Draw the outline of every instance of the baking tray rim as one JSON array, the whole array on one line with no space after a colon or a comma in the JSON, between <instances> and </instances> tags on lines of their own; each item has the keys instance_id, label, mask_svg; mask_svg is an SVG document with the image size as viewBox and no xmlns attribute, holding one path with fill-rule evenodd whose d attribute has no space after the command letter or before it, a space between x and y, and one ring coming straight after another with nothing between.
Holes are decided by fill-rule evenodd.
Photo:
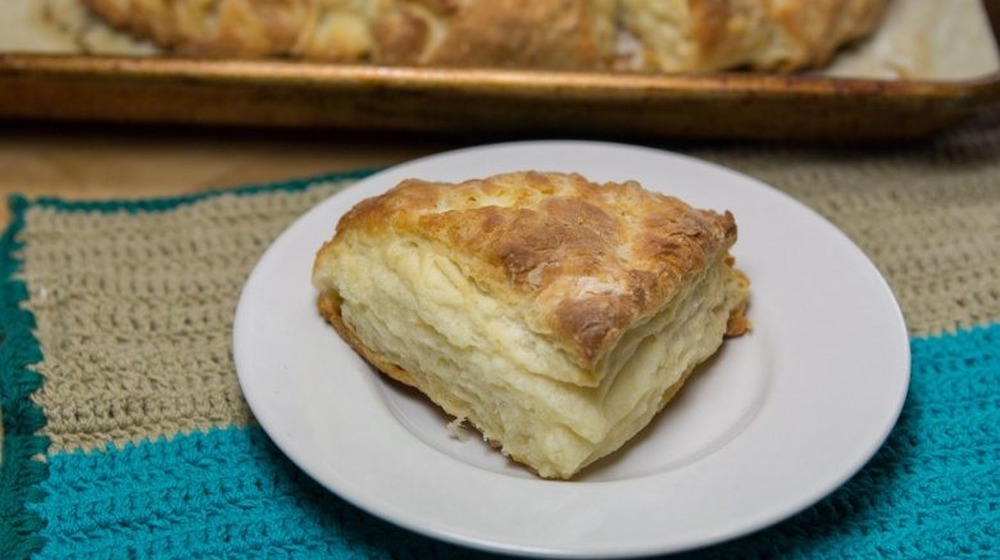
<instances>
[{"instance_id":1,"label":"baking tray rim","mask_svg":"<svg viewBox=\"0 0 1000 560\"><path fill-rule=\"evenodd\" d=\"M611 97L701 97L762 96L800 98L804 97L859 97L889 100L901 98L991 103L1000 100L1000 72L970 79L957 80L848 78L806 74L770 74L746 72L663 74L580 72L500 69L408 67L279 60L203 59L166 56L130 56L15 53L1 53L0 58L0 79L27 78L55 80L106 79L147 82L180 81L189 84L235 84L344 89L396 88L402 90L457 91L500 96L553 96L564 99L582 98L591 99L595 93Z\"/></svg>"}]
</instances>

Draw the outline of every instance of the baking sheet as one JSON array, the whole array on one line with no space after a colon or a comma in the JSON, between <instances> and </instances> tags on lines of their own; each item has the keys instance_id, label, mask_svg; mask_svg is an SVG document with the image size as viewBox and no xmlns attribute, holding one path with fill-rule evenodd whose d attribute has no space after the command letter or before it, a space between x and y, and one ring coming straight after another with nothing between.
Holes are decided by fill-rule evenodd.
<instances>
[{"instance_id":1,"label":"baking sheet","mask_svg":"<svg viewBox=\"0 0 1000 560\"><path fill-rule=\"evenodd\" d=\"M605 136L637 135L693 137L887 139L924 136L944 130L998 102L1000 58L988 11L999 3L976 0L892 0L884 23L872 38L841 53L830 67L817 72L786 76L734 72L710 75L651 75L373 67L285 61L199 60L176 58L107 27L72 0L6 0L0 4L0 54L0 94L0 117L111 121L265 125L377 129L550 134L554 131Z\"/></svg>"}]
</instances>

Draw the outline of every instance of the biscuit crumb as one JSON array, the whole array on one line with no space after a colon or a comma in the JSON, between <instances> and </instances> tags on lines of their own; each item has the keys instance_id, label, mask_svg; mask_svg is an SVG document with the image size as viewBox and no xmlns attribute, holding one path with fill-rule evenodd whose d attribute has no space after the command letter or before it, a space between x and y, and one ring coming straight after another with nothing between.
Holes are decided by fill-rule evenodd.
<instances>
[{"instance_id":1,"label":"biscuit crumb","mask_svg":"<svg viewBox=\"0 0 1000 560\"><path fill-rule=\"evenodd\" d=\"M462 417L457 417L447 424L447 429L451 437L462 442L468 440L469 432L466 424L466 418Z\"/></svg>"}]
</instances>

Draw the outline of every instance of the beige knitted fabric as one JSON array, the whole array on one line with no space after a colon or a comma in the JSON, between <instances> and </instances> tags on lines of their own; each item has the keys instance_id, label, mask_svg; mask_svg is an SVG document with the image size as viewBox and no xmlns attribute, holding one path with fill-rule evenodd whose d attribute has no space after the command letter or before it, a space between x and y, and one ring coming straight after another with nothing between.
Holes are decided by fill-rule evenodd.
<instances>
[{"instance_id":1,"label":"beige knitted fabric","mask_svg":"<svg viewBox=\"0 0 1000 560\"><path fill-rule=\"evenodd\" d=\"M128 213L69 212L37 207L29 209L21 239L25 242L23 276L31 290L28 307L35 315L45 358L38 368L46 383L34 397L47 413L51 452L99 447L110 441L117 445L216 426L243 425L252 419L250 411L242 398L230 352L232 320L242 283L268 245L294 218L341 186L327 183L303 192L280 192L210 198L166 211Z\"/></svg>"},{"instance_id":2,"label":"beige knitted fabric","mask_svg":"<svg viewBox=\"0 0 1000 560\"><path fill-rule=\"evenodd\" d=\"M309 189L211 197L157 211L84 213L43 206L30 206L22 232L24 277L32 291L26 305L35 314L45 359L38 367L46 382L35 398L46 412L53 452L116 445L217 426L242 425L253 420L240 393L230 352L231 322L243 280L274 237L297 216L344 184L321 184ZM897 295L912 333L922 335L1000 321L1000 118L999 112L932 144L880 149L701 146L683 146L682 151L743 171L793 195L834 222L874 260Z\"/></svg>"},{"instance_id":3,"label":"beige knitted fabric","mask_svg":"<svg viewBox=\"0 0 1000 560\"><path fill-rule=\"evenodd\" d=\"M962 129L926 145L873 148L756 148L692 150L693 154L747 173L782 190L824 215L865 251L886 278L901 305L911 334L926 335L1000 320L1000 111L995 111Z\"/></svg>"}]
</instances>

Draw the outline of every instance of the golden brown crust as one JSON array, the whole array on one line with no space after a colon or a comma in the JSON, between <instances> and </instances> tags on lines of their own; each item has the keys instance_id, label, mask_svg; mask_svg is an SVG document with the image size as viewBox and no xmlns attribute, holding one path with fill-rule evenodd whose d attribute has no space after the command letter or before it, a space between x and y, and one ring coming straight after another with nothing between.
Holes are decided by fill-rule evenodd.
<instances>
[{"instance_id":1,"label":"golden brown crust","mask_svg":"<svg viewBox=\"0 0 1000 560\"><path fill-rule=\"evenodd\" d=\"M752 329L752 322L746 314L748 303L747 299L743 299L730 313L725 333L726 337L735 337L740 336L748 332ZM748 277L742 271L735 268L735 259L730 256L727 259L726 263L735 273L736 278L739 283L740 289L743 293L749 293L750 282Z\"/></svg>"},{"instance_id":2,"label":"golden brown crust","mask_svg":"<svg viewBox=\"0 0 1000 560\"><path fill-rule=\"evenodd\" d=\"M744 67L758 70L787 71L825 66L838 48L869 34L880 23L886 4L886 0L688 0L684 2L664 2L660 0L622 0L624 27L637 36L643 47L642 64L649 68L671 71L706 71Z\"/></svg>"},{"instance_id":3,"label":"golden brown crust","mask_svg":"<svg viewBox=\"0 0 1000 560\"><path fill-rule=\"evenodd\" d=\"M81 0L115 26L152 40L163 48L191 54L240 57L279 56L340 61L456 66L525 67L583 69L603 69L610 65L614 40L614 0L501 0L479 1L445 0L174 0Z\"/></svg>"},{"instance_id":4,"label":"golden brown crust","mask_svg":"<svg viewBox=\"0 0 1000 560\"><path fill-rule=\"evenodd\" d=\"M115 26L153 41L162 48L192 55L249 57L270 56L370 63L592 70L702 71L736 67L783 71L824 65L838 48L869 33L880 21L886 0L256 0L80 0ZM621 45L636 42L639 52L625 55Z\"/></svg>"},{"instance_id":5,"label":"golden brown crust","mask_svg":"<svg viewBox=\"0 0 1000 560\"><path fill-rule=\"evenodd\" d=\"M582 385L597 385L595 365L630 324L656 313L678 289L685 277L724 257L737 238L736 226L732 214L698 210L677 199L646 190L636 182L596 184L576 174L521 172L451 185L410 179L382 195L365 200L348 212L338 224L336 236L320 250L318 260L344 235L387 233L422 237L442 246L444 251L457 255L466 275L512 307L528 302L539 318L533 329L546 333L565 348L579 366L596 377L580 380Z\"/></svg>"},{"instance_id":6,"label":"golden brown crust","mask_svg":"<svg viewBox=\"0 0 1000 560\"><path fill-rule=\"evenodd\" d=\"M459 2L455 0L427 0L423 2L397 2L384 16L375 22L375 61L391 64L415 64L437 66L472 66L588 69L604 69L610 65L614 38L613 3L606 0L583 2L575 0L493 0L486 2Z\"/></svg>"}]
</instances>

